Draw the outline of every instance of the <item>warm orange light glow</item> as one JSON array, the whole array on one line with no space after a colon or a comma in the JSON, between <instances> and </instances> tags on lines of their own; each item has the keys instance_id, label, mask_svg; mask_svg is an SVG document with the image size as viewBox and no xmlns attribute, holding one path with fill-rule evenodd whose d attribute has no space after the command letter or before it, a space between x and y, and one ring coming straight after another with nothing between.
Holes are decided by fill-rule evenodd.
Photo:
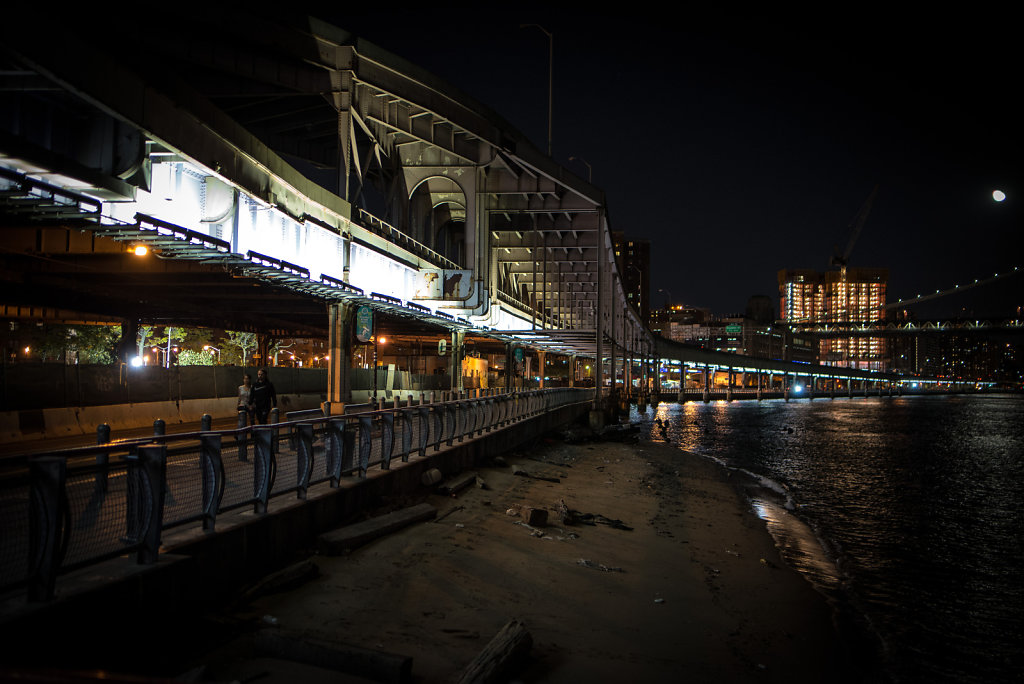
<instances>
[{"instance_id":1,"label":"warm orange light glow","mask_svg":"<svg viewBox=\"0 0 1024 684\"><path fill-rule=\"evenodd\" d=\"M383 337L383 336L379 338L379 343L381 344L385 344L387 341L386 337Z\"/></svg>"},{"instance_id":2,"label":"warm orange light glow","mask_svg":"<svg viewBox=\"0 0 1024 684\"><path fill-rule=\"evenodd\" d=\"M132 249L133 253L137 256L145 256L148 252L148 248L144 245L137 245Z\"/></svg>"},{"instance_id":3,"label":"warm orange light glow","mask_svg":"<svg viewBox=\"0 0 1024 684\"><path fill-rule=\"evenodd\" d=\"M24 349L24 353L27 354L31 353L30 352L30 347L28 346L27 345Z\"/></svg>"}]
</instances>

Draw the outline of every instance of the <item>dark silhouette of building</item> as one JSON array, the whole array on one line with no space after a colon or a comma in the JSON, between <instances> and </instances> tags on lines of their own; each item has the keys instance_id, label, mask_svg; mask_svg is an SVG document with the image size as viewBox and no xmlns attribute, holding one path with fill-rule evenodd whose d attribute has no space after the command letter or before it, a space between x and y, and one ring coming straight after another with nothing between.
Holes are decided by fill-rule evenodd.
<instances>
[{"instance_id":1,"label":"dark silhouette of building","mask_svg":"<svg viewBox=\"0 0 1024 684\"><path fill-rule=\"evenodd\" d=\"M644 321L650 320L651 311L650 300L650 244L649 240L628 239L623 232L613 232L613 236L616 259L624 291L628 300Z\"/></svg>"}]
</instances>

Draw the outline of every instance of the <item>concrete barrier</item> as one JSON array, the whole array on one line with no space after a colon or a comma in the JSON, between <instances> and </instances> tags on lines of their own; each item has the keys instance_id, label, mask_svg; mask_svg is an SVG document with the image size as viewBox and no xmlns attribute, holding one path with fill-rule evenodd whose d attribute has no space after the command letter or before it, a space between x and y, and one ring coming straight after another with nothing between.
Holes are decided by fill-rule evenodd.
<instances>
[{"instance_id":1,"label":"concrete barrier","mask_svg":"<svg viewBox=\"0 0 1024 684\"><path fill-rule=\"evenodd\" d=\"M169 401L68 408L34 409L19 411L0 412L0 437L6 442L17 442L41 439L95 434L96 427L103 423L109 424L115 436L118 431L148 427L157 419L162 419L169 425L185 423L198 423L205 412L216 418L236 416L236 397L227 398L186 400L179 402ZM323 397L316 394L285 394L278 396L278 405L282 412L319 408Z\"/></svg>"}]
</instances>

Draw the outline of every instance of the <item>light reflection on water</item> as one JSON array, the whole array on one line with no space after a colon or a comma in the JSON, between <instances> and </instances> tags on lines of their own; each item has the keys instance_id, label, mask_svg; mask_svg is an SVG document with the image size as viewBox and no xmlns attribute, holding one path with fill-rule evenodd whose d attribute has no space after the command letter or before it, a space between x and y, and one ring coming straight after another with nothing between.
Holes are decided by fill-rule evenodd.
<instances>
[{"instance_id":1,"label":"light reflection on water","mask_svg":"<svg viewBox=\"0 0 1024 684\"><path fill-rule=\"evenodd\" d=\"M781 516L782 504L758 497L757 511L767 523L787 560L820 586L829 580L821 550L804 555L800 544L813 546L814 529L825 543L825 552L835 559L853 600L870 618L888 645L892 670L903 681L1018 681L1024 662L1019 644L1024 642L1024 506L1024 397L976 395L955 397L922 397L784 401L665 404L637 419L649 427L651 439L665 439L683 449L775 481L793 499L797 516ZM811 524L805 531L793 520ZM664 430L652 421L663 420Z\"/></svg>"}]
</instances>

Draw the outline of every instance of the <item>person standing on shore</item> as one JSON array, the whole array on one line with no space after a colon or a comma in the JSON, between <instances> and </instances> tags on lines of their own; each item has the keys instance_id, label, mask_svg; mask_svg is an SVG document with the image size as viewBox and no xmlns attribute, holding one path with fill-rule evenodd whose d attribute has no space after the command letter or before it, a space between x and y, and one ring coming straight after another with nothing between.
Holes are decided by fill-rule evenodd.
<instances>
[{"instance_id":1,"label":"person standing on shore","mask_svg":"<svg viewBox=\"0 0 1024 684\"><path fill-rule=\"evenodd\" d=\"M259 369L257 376L257 381L253 387L250 394L249 405L255 412L255 419L258 424L267 424L269 413L272 407L276 408L277 402L276 392L274 386L268 379L266 369Z\"/></svg>"},{"instance_id":2,"label":"person standing on shore","mask_svg":"<svg viewBox=\"0 0 1024 684\"><path fill-rule=\"evenodd\" d=\"M238 387L238 392L237 411L246 411L247 417L248 424L253 424L253 409L250 402L252 391L252 386L251 375L247 373L243 377L243 384Z\"/></svg>"}]
</instances>

